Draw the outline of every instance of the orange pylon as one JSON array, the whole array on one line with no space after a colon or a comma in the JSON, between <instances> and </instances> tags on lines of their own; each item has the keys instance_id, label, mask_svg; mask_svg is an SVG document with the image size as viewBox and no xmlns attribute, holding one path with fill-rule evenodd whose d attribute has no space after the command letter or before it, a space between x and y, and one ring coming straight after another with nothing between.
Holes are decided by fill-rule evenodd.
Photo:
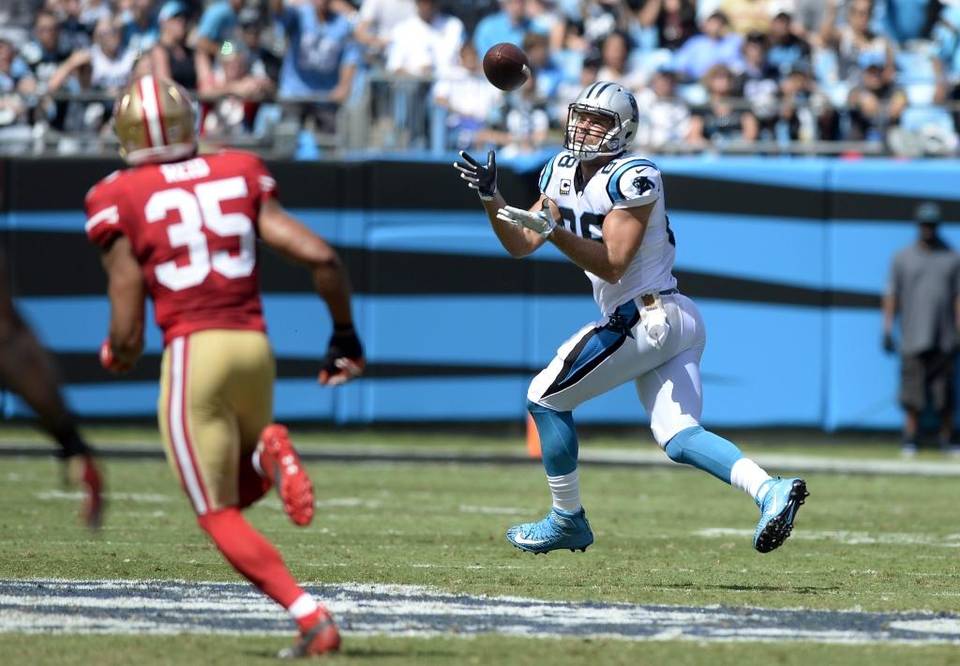
<instances>
[{"instance_id":1,"label":"orange pylon","mask_svg":"<svg viewBox=\"0 0 960 666\"><path fill-rule=\"evenodd\" d=\"M533 416L528 413L526 423L526 444L529 457L537 459L541 459L541 444L538 431Z\"/></svg>"}]
</instances>

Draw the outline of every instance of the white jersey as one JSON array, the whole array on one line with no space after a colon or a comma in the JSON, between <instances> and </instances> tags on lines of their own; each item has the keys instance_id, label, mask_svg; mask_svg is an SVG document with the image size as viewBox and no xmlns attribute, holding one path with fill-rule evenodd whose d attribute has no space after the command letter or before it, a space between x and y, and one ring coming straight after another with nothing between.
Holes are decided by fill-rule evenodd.
<instances>
[{"instance_id":1,"label":"white jersey","mask_svg":"<svg viewBox=\"0 0 960 666\"><path fill-rule=\"evenodd\" d=\"M675 241L665 209L665 199L661 175L654 163L636 153L627 153L613 160L596 173L585 185L580 182L577 158L567 151L560 153L545 165L540 176L539 186L542 193L554 201L559 207L565 229L586 238L601 242L603 220L611 210L649 205L653 206L640 248L620 281L612 284L585 270L593 286L594 298L604 315L609 315L620 305L642 294L674 289L677 283L672 271L675 258Z\"/></svg>"},{"instance_id":2,"label":"white jersey","mask_svg":"<svg viewBox=\"0 0 960 666\"><path fill-rule=\"evenodd\" d=\"M90 50L92 72L91 77L91 83L93 87L105 90L118 90L123 88L128 82L138 54L135 50L129 49L117 53L114 58L107 56L98 45L94 45Z\"/></svg>"}]
</instances>

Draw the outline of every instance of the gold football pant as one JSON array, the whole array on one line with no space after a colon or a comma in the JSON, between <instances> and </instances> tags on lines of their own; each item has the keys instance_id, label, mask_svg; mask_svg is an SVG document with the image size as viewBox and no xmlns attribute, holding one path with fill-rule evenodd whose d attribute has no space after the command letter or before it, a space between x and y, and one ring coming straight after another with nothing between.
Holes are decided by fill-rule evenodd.
<instances>
[{"instance_id":1,"label":"gold football pant","mask_svg":"<svg viewBox=\"0 0 960 666\"><path fill-rule=\"evenodd\" d=\"M250 476L249 458L256 446L262 429L271 422L275 363L266 335L258 331L216 329L198 332L172 340L164 350L158 411L158 419L168 461L179 478L198 516L241 503L241 476Z\"/></svg>"}]
</instances>

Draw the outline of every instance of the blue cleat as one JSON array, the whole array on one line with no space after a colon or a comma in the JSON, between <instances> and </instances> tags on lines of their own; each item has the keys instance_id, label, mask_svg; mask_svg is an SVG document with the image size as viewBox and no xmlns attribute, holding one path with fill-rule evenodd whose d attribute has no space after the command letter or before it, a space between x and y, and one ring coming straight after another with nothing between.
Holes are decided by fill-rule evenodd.
<instances>
[{"instance_id":1,"label":"blue cleat","mask_svg":"<svg viewBox=\"0 0 960 666\"><path fill-rule=\"evenodd\" d=\"M754 548L761 553L769 552L781 546L790 535L797 512L808 496L805 480L798 478L783 479L779 476L766 481L761 488L768 487L767 493L757 493L764 499L757 503L761 510L761 517L755 532L754 541Z\"/></svg>"},{"instance_id":2,"label":"blue cleat","mask_svg":"<svg viewBox=\"0 0 960 666\"><path fill-rule=\"evenodd\" d=\"M582 507L577 513L570 513L552 508L545 518L539 522L516 525L508 529L506 533L507 540L520 550L538 554L566 548L572 551L578 550L585 551L594 541L593 534Z\"/></svg>"}]
</instances>

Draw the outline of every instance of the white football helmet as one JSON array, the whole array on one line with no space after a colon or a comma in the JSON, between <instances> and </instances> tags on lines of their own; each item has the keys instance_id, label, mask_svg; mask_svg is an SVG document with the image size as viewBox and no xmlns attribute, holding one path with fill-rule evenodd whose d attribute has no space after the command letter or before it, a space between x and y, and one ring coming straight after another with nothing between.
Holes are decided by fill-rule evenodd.
<instances>
[{"instance_id":1,"label":"white football helmet","mask_svg":"<svg viewBox=\"0 0 960 666\"><path fill-rule=\"evenodd\" d=\"M598 81L585 88L568 108L564 147L582 161L587 161L603 156L615 156L625 151L636 135L639 119L638 106L633 94L617 83L602 81ZM607 119L606 128L602 131L592 128L586 128L580 117L585 113L601 116Z\"/></svg>"}]
</instances>

